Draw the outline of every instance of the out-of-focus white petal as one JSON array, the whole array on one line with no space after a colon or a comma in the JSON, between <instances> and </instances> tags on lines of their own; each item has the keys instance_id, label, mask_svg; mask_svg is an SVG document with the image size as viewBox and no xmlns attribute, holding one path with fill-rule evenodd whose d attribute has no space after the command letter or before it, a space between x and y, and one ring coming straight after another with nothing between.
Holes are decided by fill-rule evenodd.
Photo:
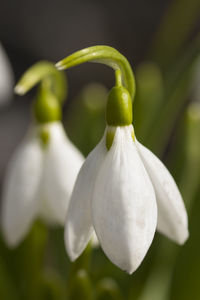
<instances>
[{"instance_id":1,"label":"out-of-focus white petal","mask_svg":"<svg viewBox=\"0 0 200 300\"><path fill-rule=\"evenodd\" d=\"M44 215L49 222L58 223L64 225L65 220L70 197L72 192L77 175L79 171L84 160L83 155L79 151L70 141L66 135L63 127L60 122L56 122L50 124L46 126L46 130L48 130L50 135L49 143L45 150L45 157L43 179L43 186L42 184L43 191L41 194L43 198L42 205L43 205L41 213Z\"/></svg>"},{"instance_id":2,"label":"out-of-focus white petal","mask_svg":"<svg viewBox=\"0 0 200 300\"><path fill-rule=\"evenodd\" d=\"M137 147L144 164L151 180L155 190L158 208L158 220L157 229L168 237L182 245L188 237L188 224L187 215L183 201L181 195L173 178L169 172L160 160L149 150L137 141Z\"/></svg>"},{"instance_id":3,"label":"out-of-focus white petal","mask_svg":"<svg viewBox=\"0 0 200 300\"><path fill-rule=\"evenodd\" d=\"M27 233L38 211L38 191L41 177L43 162L43 154L37 139L34 134L30 134L19 147L10 162L6 176L3 189L2 210L2 227L5 238L10 246L15 246L22 240Z\"/></svg>"},{"instance_id":4,"label":"out-of-focus white petal","mask_svg":"<svg viewBox=\"0 0 200 300\"><path fill-rule=\"evenodd\" d=\"M0 43L0 106L6 104L7 101L10 100L13 94L14 78L14 77L9 61L7 56L3 48Z\"/></svg>"},{"instance_id":5,"label":"out-of-focus white petal","mask_svg":"<svg viewBox=\"0 0 200 300\"><path fill-rule=\"evenodd\" d=\"M137 151L135 144L132 139L129 127L118 127L115 136L113 144L105 158L97 177L94 190L92 202L92 214L94 227L99 241L104 251L111 261L122 269L130 273L136 270L142 261L152 241L155 232L157 221L157 208L154 190L152 185Z\"/></svg>"},{"instance_id":6,"label":"out-of-focus white petal","mask_svg":"<svg viewBox=\"0 0 200 300\"><path fill-rule=\"evenodd\" d=\"M100 142L91 153L90 153L82 167L77 178L73 192L70 201L69 208L67 214L65 229L65 242L67 251L71 260L75 260L82 252L91 238L94 231L92 224L91 215L91 200L93 192L95 180L100 166L107 151L106 148L106 140L105 135Z\"/></svg>"}]
</instances>

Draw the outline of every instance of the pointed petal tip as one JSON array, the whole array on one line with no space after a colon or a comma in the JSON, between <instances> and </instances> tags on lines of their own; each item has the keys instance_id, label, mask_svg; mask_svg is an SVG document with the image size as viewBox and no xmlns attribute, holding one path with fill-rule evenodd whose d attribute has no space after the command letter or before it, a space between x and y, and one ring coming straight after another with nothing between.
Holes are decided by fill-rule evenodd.
<instances>
[{"instance_id":1,"label":"pointed petal tip","mask_svg":"<svg viewBox=\"0 0 200 300\"><path fill-rule=\"evenodd\" d=\"M157 228L158 232L161 234L163 234L172 241L181 246L187 241L189 237L189 233L188 228L184 226L183 228L182 226L181 232L179 229L179 232L175 232L173 235L164 233L163 231Z\"/></svg>"},{"instance_id":2,"label":"pointed petal tip","mask_svg":"<svg viewBox=\"0 0 200 300\"><path fill-rule=\"evenodd\" d=\"M135 272L137 268L129 267L131 268L123 269L125 270L121 269L124 271L129 275L131 275Z\"/></svg>"},{"instance_id":3,"label":"pointed petal tip","mask_svg":"<svg viewBox=\"0 0 200 300\"><path fill-rule=\"evenodd\" d=\"M119 263L121 264L114 263L121 269L121 270L125 272L129 275L131 275L138 269L142 262L144 258L143 256L140 260L136 261L130 260L126 262L124 262L124 264Z\"/></svg>"},{"instance_id":4,"label":"pointed petal tip","mask_svg":"<svg viewBox=\"0 0 200 300\"><path fill-rule=\"evenodd\" d=\"M75 253L71 247L70 248L69 243L66 237L66 233L65 236L65 248L68 256L71 262L74 262L79 256L79 254Z\"/></svg>"},{"instance_id":5,"label":"pointed petal tip","mask_svg":"<svg viewBox=\"0 0 200 300\"><path fill-rule=\"evenodd\" d=\"M137 271L137 270L140 266L144 258L140 261L141 262L136 265L132 265L127 269L125 271L128 275L132 275L133 273Z\"/></svg>"},{"instance_id":6,"label":"pointed petal tip","mask_svg":"<svg viewBox=\"0 0 200 300\"><path fill-rule=\"evenodd\" d=\"M70 235L67 225L66 227L65 225L64 238L64 242L66 251L69 258L71 262L73 262L81 255L76 251L74 251L73 243L73 239L71 242Z\"/></svg>"},{"instance_id":7,"label":"pointed petal tip","mask_svg":"<svg viewBox=\"0 0 200 300\"><path fill-rule=\"evenodd\" d=\"M84 238L73 233L71 229L70 231L70 226L65 226L64 238L65 248L67 253L69 257L71 262L73 262L80 257L83 252L87 246L90 240L93 233L93 232L90 233L88 238L84 242Z\"/></svg>"},{"instance_id":8,"label":"pointed petal tip","mask_svg":"<svg viewBox=\"0 0 200 300\"><path fill-rule=\"evenodd\" d=\"M79 256L71 253L67 250L67 253L71 262L74 262Z\"/></svg>"},{"instance_id":9,"label":"pointed petal tip","mask_svg":"<svg viewBox=\"0 0 200 300\"><path fill-rule=\"evenodd\" d=\"M180 237L178 237L176 242L180 245L182 245L188 240L189 236L189 232L187 228L185 230Z\"/></svg>"},{"instance_id":10,"label":"pointed petal tip","mask_svg":"<svg viewBox=\"0 0 200 300\"><path fill-rule=\"evenodd\" d=\"M126 270L126 272L128 275L132 275L136 270L137 269L132 269L132 268L128 270Z\"/></svg>"}]
</instances>

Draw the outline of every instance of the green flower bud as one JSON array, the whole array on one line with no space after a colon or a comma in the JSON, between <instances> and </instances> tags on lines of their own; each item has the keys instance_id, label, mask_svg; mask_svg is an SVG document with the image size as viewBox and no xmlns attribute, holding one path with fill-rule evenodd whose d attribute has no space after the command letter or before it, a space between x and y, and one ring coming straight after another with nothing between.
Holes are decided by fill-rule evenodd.
<instances>
[{"instance_id":1,"label":"green flower bud","mask_svg":"<svg viewBox=\"0 0 200 300\"><path fill-rule=\"evenodd\" d=\"M48 129L46 128L42 128L44 127L40 128L39 132L39 136L41 143L41 144L44 149L48 146L50 138L50 134Z\"/></svg>"},{"instance_id":2,"label":"green flower bud","mask_svg":"<svg viewBox=\"0 0 200 300\"><path fill-rule=\"evenodd\" d=\"M132 124L132 102L131 97L127 89L124 87L120 85L121 86L116 86L112 88L108 96L106 111L106 120L108 125L113 126L127 126L131 124Z\"/></svg>"},{"instance_id":3,"label":"green flower bud","mask_svg":"<svg viewBox=\"0 0 200 300\"><path fill-rule=\"evenodd\" d=\"M46 123L55 121L60 120L62 115L61 108L57 99L52 92L48 89L41 87L38 95L36 100L35 101L33 106L33 110L34 116L37 122L41 124L42 123Z\"/></svg>"}]
</instances>

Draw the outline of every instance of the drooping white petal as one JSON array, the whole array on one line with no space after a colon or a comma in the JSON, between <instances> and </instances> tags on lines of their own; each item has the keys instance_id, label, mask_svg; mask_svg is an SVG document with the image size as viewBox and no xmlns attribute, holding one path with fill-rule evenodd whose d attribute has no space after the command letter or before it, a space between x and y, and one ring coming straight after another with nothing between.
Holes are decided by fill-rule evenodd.
<instances>
[{"instance_id":1,"label":"drooping white petal","mask_svg":"<svg viewBox=\"0 0 200 300\"><path fill-rule=\"evenodd\" d=\"M94 227L99 241L105 253L113 263L129 273L135 271L142 261L152 241L155 232L157 221L157 209L155 195L152 185L137 151L135 144L132 139L129 127L118 127L115 136L113 144L105 158L97 177L92 200L92 212Z\"/></svg>"},{"instance_id":2,"label":"drooping white petal","mask_svg":"<svg viewBox=\"0 0 200 300\"><path fill-rule=\"evenodd\" d=\"M91 153L90 153L82 167L77 178L70 202L67 214L65 229L65 242L67 251L71 260L75 260L82 252L85 248L92 236L94 232L92 224L91 215L91 201L94 185L98 170L107 151L106 146L105 133L104 136L100 142Z\"/></svg>"},{"instance_id":3,"label":"drooping white petal","mask_svg":"<svg viewBox=\"0 0 200 300\"><path fill-rule=\"evenodd\" d=\"M11 246L17 245L24 237L27 233L38 211L38 191L41 177L43 161L43 155L39 144L34 133L31 133L19 147L15 153L9 164L3 188L2 211L2 227L7 243Z\"/></svg>"},{"instance_id":4,"label":"drooping white petal","mask_svg":"<svg viewBox=\"0 0 200 300\"><path fill-rule=\"evenodd\" d=\"M70 197L72 192L77 175L79 171L84 160L83 155L79 151L70 141L67 136L61 123L59 122L48 124L45 129L49 131L49 143L44 151L45 153L45 159L44 168L42 189L41 196L44 197L40 200L42 200L41 214L50 222L57 223L64 225L65 220Z\"/></svg>"},{"instance_id":5,"label":"drooping white petal","mask_svg":"<svg viewBox=\"0 0 200 300\"><path fill-rule=\"evenodd\" d=\"M182 245L188 237L188 223L186 210L180 193L175 182L173 178L169 172L160 160L149 150L137 141L137 147L144 164L151 180L155 190L158 208L158 220L157 229L168 237Z\"/></svg>"}]
</instances>

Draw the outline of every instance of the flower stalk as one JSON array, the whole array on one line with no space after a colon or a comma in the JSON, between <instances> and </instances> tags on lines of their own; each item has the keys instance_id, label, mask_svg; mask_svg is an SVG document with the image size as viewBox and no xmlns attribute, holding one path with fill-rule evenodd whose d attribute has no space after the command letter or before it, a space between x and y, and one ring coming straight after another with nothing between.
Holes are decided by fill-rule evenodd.
<instances>
[{"instance_id":1,"label":"flower stalk","mask_svg":"<svg viewBox=\"0 0 200 300\"><path fill-rule=\"evenodd\" d=\"M35 64L26 71L17 84L14 89L15 93L19 95L23 95L25 94L38 83L42 82L53 93L60 103L64 103L63 102L66 97L67 93L67 83L66 78L62 72L58 72L52 63L47 61L41 61Z\"/></svg>"},{"instance_id":2,"label":"flower stalk","mask_svg":"<svg viewBox=\"0 0 200 300\"><path fill-rule=\"evenodd\" d=\"M135 93L135 80L133 72L131 67L128 61L120 52L113 48L108 46L96 46L92 47L89 47L76 52L60 61L55 66L60 70L68 69L86 62L92 62L101 63L109 66L115 70L121 70L123 83L128 90L130 94L133 102Z\"/></svg>"}]
</instances>

